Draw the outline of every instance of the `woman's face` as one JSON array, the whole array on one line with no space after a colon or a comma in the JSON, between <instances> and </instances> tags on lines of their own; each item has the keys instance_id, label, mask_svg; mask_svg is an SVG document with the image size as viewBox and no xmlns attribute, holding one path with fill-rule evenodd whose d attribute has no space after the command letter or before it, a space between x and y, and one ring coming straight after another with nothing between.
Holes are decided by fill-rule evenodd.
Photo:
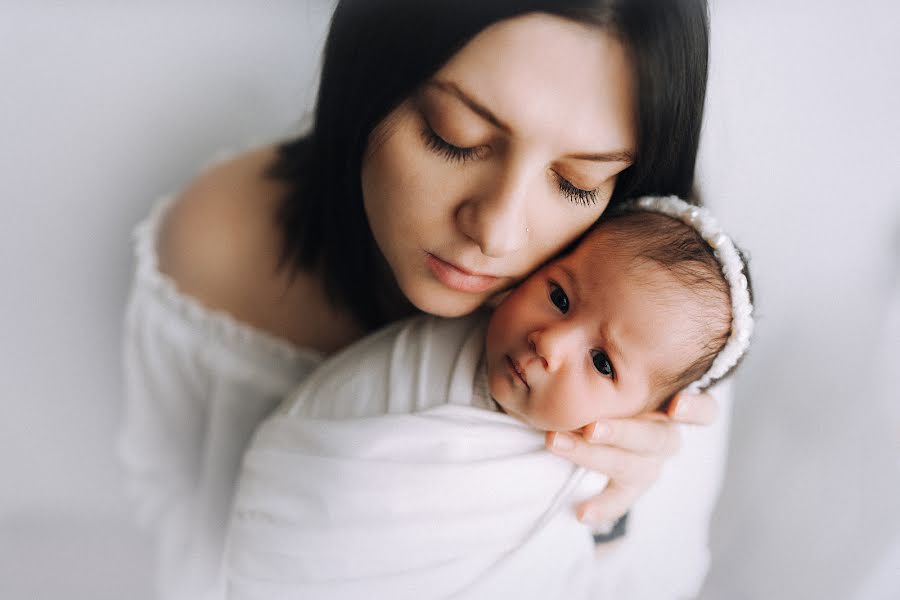
<instances>
[{"instance_id":1,"label":"woman's face","mask_svg":"<svg viewBox=\"0 0 900 600\"><path fill-rule=\"evenodd\" d=\"M624 48L615 38L597 28L546 15L535 14L499 22L477 35L425 84L421 90L391 113L371 135L361 171L365 209L373 234L402 291L419 310L443 316L468 314L494 294L514 284L586 230L604 211L619 173L631 164L635 142L632 80Z\"/></svg>"}]
</instances>

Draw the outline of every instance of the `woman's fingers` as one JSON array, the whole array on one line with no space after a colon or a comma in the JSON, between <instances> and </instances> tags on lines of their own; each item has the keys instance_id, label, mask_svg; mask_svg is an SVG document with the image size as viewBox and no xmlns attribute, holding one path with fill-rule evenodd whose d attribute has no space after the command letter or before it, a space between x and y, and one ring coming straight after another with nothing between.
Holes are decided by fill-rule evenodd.
<instances>
[{"instance_id":1,"label":"woman's fingers","mask_svg":"<svg viewBox=\"0 0 900 600\"><path fill-rule=\"evenodd\" d=\"M595 526L601 526L616 520L626 513L640 496L655 482L665 461L679 450L681 436L678 424L712 424L718 413L718 402L710 394L681 394L670 403L669 414L652 413L631 418L601 420L576 432L547 432L545 445L554 453L590 470L605 474L610 479L606 489L597 496L584 501L577 509L577 515L583 521Z\"/></svg>"},{"instance_id":2,"label":"woman's fingers","mask_svg":"<svg viewBox=\"0 0 900 600\"><path fill-rule=\"evenodd\" d=\"M602 493L584 501L576 507L576 517L581 521L604 533L608 533L617 520L624 516L632 507L641 493L641 489L621 486L611 481Z\"/></svg>"},{"instance_id":3,"label":"woman's fingers","mask_svg":"<svg viewBox=\"0 0 900 600\"><path fill-rule=\"evenodd\" d=\"M718 415L719 408L718 403L714 397L707 393L696 394L682 393L674 398L670 405L668 413L673 420L684 424L708 425L714 422Z\"/></svg>"},{"instance_id":4,"label":"woman's fingers","mask_svg":"<svg viewBox=\"0 0 900 600\"><path fill-rule=\"evenodd\" d=\"M546 438L548 448L553 452L591 470L606 474L609 478L609 484L599 495L584 501L576 509L576 516L582 521L594 527L604 527L610 524L628 512L638 498L657 480L664 457L657 454L646 456L612 446L589 444L580 434L548 432Z\"/></svg>"},{"instance_id":5,"label":"woman's fingers","mask_svg":"<svg viewBox=\"0 0 900 600\"><path fill-rule=\"evenodd\" d=\"M664 415L650 414L637 418L604 420L585 427L583 431L583 438L590 443L611 446L646 456L668 457L674 455L680 447L680 433L677 426Z\"/></svg>"},{"instance_id":6,"label":"woman's fingers","mask_svg":"<svg viewBox=\"0 0 900 600\"><path fill-rule=\"evenodd\" d=\"M616 447L603 445L594 445L587 442L581 436L570 433L548 432L546 436L547 447L554 453L590 470L605 474L620 485L627 487L637 486L646 487L656 479L663 457L658 455L645 456Z\"/></svg>"}]
</instances>

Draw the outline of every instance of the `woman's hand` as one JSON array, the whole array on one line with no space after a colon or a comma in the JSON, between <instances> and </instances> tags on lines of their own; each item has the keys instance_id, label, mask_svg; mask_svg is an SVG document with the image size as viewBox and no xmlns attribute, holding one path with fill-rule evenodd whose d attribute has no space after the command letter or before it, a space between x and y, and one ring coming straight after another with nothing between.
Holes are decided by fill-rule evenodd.
<instances>
[{"instance_id":1,"label":"woman's hand","mask_svg":"<svg viewBox=\"0 0 900 600\"><path fill-rule=\"evenodd\" d=\"M602 493L581 503L577 508L577 515L580 520L598 529L606 529L630 510L636 501L657 480L662 466L680 448L680 434L677 424L709 425L714 421L718 412L718 402L709 394L680 394L670 404L668 413L649 413L631 418L603 420L583 428L580 432L562 433L548 432L546 438L547 448L555 454L567 458L575 463L608 476L609 483Z\"/></svg>"}]
</instances>

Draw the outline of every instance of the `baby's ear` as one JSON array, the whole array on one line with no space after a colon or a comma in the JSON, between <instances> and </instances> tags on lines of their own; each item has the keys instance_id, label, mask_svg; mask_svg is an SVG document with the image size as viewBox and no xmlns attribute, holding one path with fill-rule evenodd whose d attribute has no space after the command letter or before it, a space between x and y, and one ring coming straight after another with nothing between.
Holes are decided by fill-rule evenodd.
<instances>
[{"instance_id":1,"label":"baby's ear","mask_svg":"<svg viewBox=\"0 0 900 600\"><path fill-rule=\"evenodd\" d=\"M497 293L486 300L484 305L488 308L493 309L497 307L513 290L515 288L511 288Z\"/></svg>"}]
</instances>

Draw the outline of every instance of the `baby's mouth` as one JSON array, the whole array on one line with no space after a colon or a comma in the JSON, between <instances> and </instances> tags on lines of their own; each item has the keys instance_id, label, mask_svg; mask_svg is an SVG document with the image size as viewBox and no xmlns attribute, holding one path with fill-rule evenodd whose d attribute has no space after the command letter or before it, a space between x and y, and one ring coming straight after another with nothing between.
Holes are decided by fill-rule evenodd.
<instances>
[{"instance_id":1,"label":"baby's mouth","mask_svg":"<svg viewBox=\"0 0 900 600\"><path fill-rule=\"evenodd\" d=\"M526 388L530 390L530 386L529 386L525 376L524 372L521 367L511 356L507 355L508 364L511 369Z\"/></svg>"}]
</instances>

